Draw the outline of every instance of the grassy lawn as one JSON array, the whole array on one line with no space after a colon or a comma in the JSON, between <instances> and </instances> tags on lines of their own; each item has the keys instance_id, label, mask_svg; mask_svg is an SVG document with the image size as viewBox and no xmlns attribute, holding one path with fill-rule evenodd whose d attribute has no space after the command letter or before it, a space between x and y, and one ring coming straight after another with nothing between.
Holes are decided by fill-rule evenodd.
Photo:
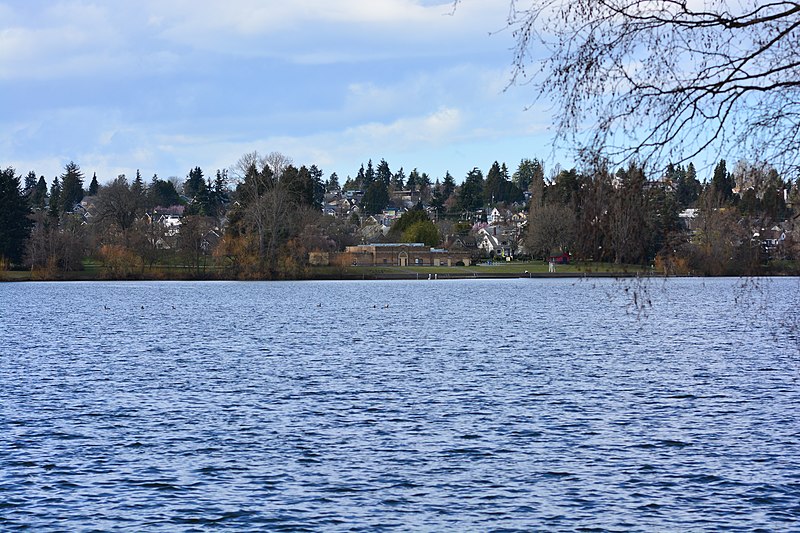
<instances>
[{"instance_id":1,"label":"grassy lawn","mask_svg":"<svg viewBox=\"0 0 800 533\"><path fill-rule=\"evenodd\" d=\"M392 267L394 266L315 267L309 271L309 278L332 279L390 278L415 277L424 278L437 276L468 277L523 277L528 273L535 276L549 276L547 263L540 261L523 262L519 261L507 262L499 261L491 263L482 263L469 266L438 267L424 266ZM556 265L556 276L591 274L613 274L626 275L649 272L648 268L632 265L618 265L606 263L578 262L568 265ZM161 279L165 280L190 279L194 278L192 267L180 264L160 264L133 274L131 278L138 278L140 273L143 279ZM108 273L104 265L98 261L87 259L83 261L83 270L57 274L55 279L70 280L99 280L108 279ZM0 281L27 281L47 278L43 274L24 271L0 271ZM215 274L224 274L220 267L208 266L200 277L211 279L216 278Z\"/></svg>"},{"instance_id":2,"label":"grassy lawn","mask_svg":"<svg viewBox=\"0 0 800 533\"><path fill-rule=\"evenodd\" d=\"M318 275L324 277L370 277L412 275L426 276L430 274L467 276L516 275L523 276L527 273L548 275L548 264L541 261L524 262L520 261L506 262L483 263L469 266L440 267L428 266L388 267L389 266L319 267L312 269L313 275ZM648 272L647 268L634 265L617 265L609 263L578 262L568 265L556 265L556 275L572 274L577 275L588 273L610 273L627 274Z\"/></svg>"}]
</instances>

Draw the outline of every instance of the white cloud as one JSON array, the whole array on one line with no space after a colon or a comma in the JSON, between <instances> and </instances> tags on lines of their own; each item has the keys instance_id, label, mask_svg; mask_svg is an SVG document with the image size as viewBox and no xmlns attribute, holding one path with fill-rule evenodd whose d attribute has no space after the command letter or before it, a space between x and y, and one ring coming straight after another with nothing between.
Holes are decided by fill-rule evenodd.
<instances>
[{"instance_id":1,"label":"white cloud","mask_svg":"<svg viewBox=\"0 0 800 533\"><path fill-rule=\"evenodd\" d=\"M472 0L461 5L455 15L450 16L451 4L428 5L417 0L296 0L289 2L282 0L176 0L171 2L122 0L109 4L88 3L77 0L66 0L49 4L40 10L22 5L0 5L0 77L0 81L19 79L56 79L73 75L126 75L135 67L154 65L175 68L178 58L193 53L276 58L303 64L325 64L411 57L439 57L498 46L502 39L488 37L489 32L503 27L506 0Z\"/></svg>"},{"instance_id":2,"label":"white cloud","mask_svg":"<svg viewBox=\"0 0 800 533\"><path fill-rule=\"evenodd\" d=\"M208 172L226 167L251 150L284 152L300 164L314 164L345 176L367 159L386 157L393 167L413 168L415 155L426 150L428 162L441 154L453 154L457 145L468 154L454 156L470 168L468 143L495 142L541 130L542 115L521 112L534 99L523 90L503 91L509 78L509 35L487 36L504 25L508 0L470 0L462 3L453 17L449 0L436 3L422 0L226 0L117 0L113 3L61 0L38 10L23 3L0 7L0 93L13 94L15 110L0 110L0 159L18 161L49 177L60 172L72 158L89 174L97 170L100 180L141 169L144 175L183 176L196 164ZM39 97L26 99L28 86Z\"/></svg>"},{"instance_id":3,"label":"white cloud","mask_svg":"<svg viewBox=\"0 0 800 533\"><path fill-rule=\"evenodd\" d=\"M507 10L506 0L476 0L464 3L452 17L451 3L428 5L412 0L295 0L291 1L231 0L223 3L216 0L164 2L154 0L148 7L152 20L156 20L162 38L197 49L247 56L278 57L305 64L372 60L414 54L421 56L440 55L475 47L477 39L503 27Z\"/></svg>"}]
</instances>

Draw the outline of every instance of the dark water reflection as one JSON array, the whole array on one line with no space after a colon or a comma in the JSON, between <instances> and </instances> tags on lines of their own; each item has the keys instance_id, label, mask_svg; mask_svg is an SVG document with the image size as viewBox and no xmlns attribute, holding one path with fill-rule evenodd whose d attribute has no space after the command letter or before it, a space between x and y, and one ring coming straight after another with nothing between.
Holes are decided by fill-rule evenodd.
<instances>
[{"instance_id":1,"label":"dark water reflection","mask_svg":"<svg viewBox=\"0 0 800 533\"><path fill-rule=\"evenodd\" d=\"M547 280L273 283L50 283L0 285L0 529L71 530L382 530L793 530L800 528L800 365L797 334L784 326L797 315L797 279L772 280L743 291L739 279L688 280L645 282ZM640 317L632 304L632 293L652 303Z\"/></svg>"}]
</instances>

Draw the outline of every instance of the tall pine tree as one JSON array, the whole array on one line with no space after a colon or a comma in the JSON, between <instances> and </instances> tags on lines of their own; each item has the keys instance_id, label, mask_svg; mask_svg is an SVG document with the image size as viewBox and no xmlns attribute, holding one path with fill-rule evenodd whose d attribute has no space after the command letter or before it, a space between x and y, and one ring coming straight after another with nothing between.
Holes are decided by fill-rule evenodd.
<instances>
[{"instance_id":1,"label":"tall pine tree","mask_svg":"<svg viewBox=\"0 0 800 533\"><path fill-rule=\"evenodd\" d=\"M65 170L61 177L61 194L59 198L59 205L62 212L67 212L72 210L76 204L80 203L84 196L83 185L83 174L77 164L71 161L65 166Z\"/></svg>"},{"instance_id":2,"label":"tall pine tree","mask_svg":"<svg viewBox=\"0 0 800 533\"><path fill-rule=\"evenodd\" d=\"M88 191L88 196L95 196L97 193L99 188L99 184L96 175L96 173L93 173L93 177L90 183L90 185Z\"/></svg>"},{"instance_id":3,"label":"tall pine tree","mask_svg":"<svg viewBox=\"0 0 800 533\"><path fill-rule=\"evenodd\" d=\"M31 212L28 202L20 189L20 179L16 176L13 168L9 167L0 172L0 259L5 259L16 265L21 262L26 240L30 233L32 222L29 216Z\"/></svg>"}]
</instances>

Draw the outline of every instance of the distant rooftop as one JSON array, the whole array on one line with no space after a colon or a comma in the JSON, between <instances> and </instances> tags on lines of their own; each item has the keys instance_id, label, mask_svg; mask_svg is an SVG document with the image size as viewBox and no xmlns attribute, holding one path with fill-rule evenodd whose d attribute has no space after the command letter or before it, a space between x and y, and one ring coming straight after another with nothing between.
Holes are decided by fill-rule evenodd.
<instances>
[{"instance_id":1,"label":"distant rooftop","mask_svg":"<svg viewBox=\"0 0 800 533\"><path fill-rule=\"evenodd\" d=\"M375 243L373 244L369 244L365 246L386 247L408 246L413 247L423 247L426 245L423 243Z\"/></svg>"}]
</instances>

